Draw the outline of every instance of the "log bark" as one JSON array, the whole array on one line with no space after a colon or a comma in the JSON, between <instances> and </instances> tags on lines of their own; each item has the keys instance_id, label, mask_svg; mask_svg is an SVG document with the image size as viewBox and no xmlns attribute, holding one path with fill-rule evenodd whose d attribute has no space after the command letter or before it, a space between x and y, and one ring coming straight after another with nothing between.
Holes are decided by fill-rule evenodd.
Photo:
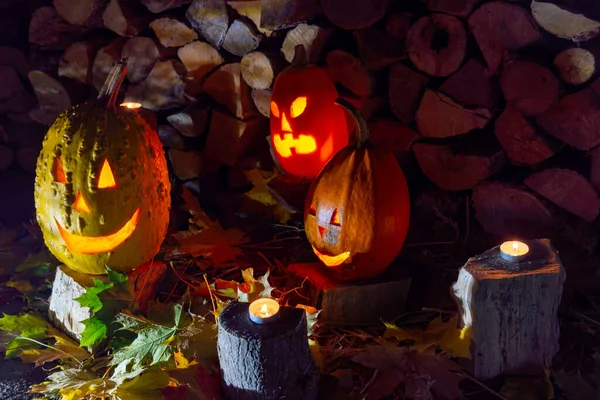
<instances>
[{"instance_id":1,"label":"log bark","mask_svg":"<svg viewBox=\"0 0 600 400\"><path fill-rule=\"evenodd\" d=\"M443 14L434 14L421 18L412 25L406 40L407 51L410 59L418 69L432 76L448 76L457 70L464 59L466 52L467 37L464 25L458 18Z\"/></svg>"},{"instance_id":2,"label":"log bark","mask_svg":"<svg viewBox=\"0 0 600 400\"><path fill-rule=\"evenodd\" d=\"M97 44L89 42L77 42L68 47L65 51L59 62L58 75L74 79L85 84L92 84L92 67L97 48Z\"/></svg>"},{"instance_id":3,"label":"log bark","mask_svg":"<svg viewBox=\"0 0 600 400\"><path fill-rule=\"evenodd\" d=\"M111 0L103 13L104 26L119 35L125 37L133 37L141 33L146 27L149 20L147 12L142 6L137 3L126 0Z\"/></svg>"},{"instance_id":4,"label":"log bark","mask_svg":"<svg viewBox=\"0 0 600 400\"><path fill-rule=\"evenodd\" d=\"M286 307L280 308L278 321L269 324L257 325L248 318L248 303L231 302L220 314L218 325L218 341L217 346L221 371L223 392L228 399L273 400L285 398L291 400L316 400L318 396L318 371L308 346L306 317L303 309Z\"/></svg>"},{"instance_id":5,"label":"log bark","mask_svg":"<svg viewBox=\"0 0 600 400\"><path fill-rule=\"evenodd\" d=\"M59 115L71 106L71 100L69 94L60 82L41 71L34 70L29 73L28 77L38 99L39 105L37 109L30 111L29 117L35 121L48 126L52 124Z\"/></svg>"},{"instance_id":6,"label":"log bark","mask_svg":"<svg viewBox=\"0 0 600 400\"><path fill-rule=\"evenodd\" d=\"M557 101L559 84L557 80L550 70L544 67L535 63L526 61L519 61L510 63L502 70L500 78L500 85L507 103L520 112L525 115L537 115L542 113L548 109L551 105Z\"/></svg>"},{"instance_id":7,"label":"log bark","mask_svg":"<svg viewBox=\"0 0 600 400\"><path fill-rule=\"evenodd\" d=\"M257 51L248 54L243 57L241 61L241 73L246 83L253 89L264 90L271 88L277 75L282 71L285 66L285 62L277 55Z\"/></svg>"},{"instance_id":8,"label":"log bark","mask_svg":"<svg viewBox=\"0 0 600 400\"><path fill-rule=\"evenodd\" d=\"M355 31L354 36L357 42L360 58L368 69L377 71L396 63L402 59L406 59L406 50L403 41L398 40L384 31L374 28L368 28Z\"/></svg>"},{"instance_id":9,"label":"log bark","mask_svg":"<svg viewBox=\"0 0 600 400\"><path fill-rule=\"evenodd\" d=\"M481 0L427 0L427 5L428 9L435 12L439 12L456 16L461 17L466 17L471 13L473 9Z\"/></svg>"},{"instance_id":10,"label":"log bark","mask_svg":"<svg viewBox=\"0 0 600 400\"><path fill-rule=\"evenodd\" d=\"M261 36L251 21L237 19L229 26L222 45L225 50L234 55L242 57L253 51L259 46L261 40Z\"/></svg>"},{"instance_id":11,"label":"log bark","mask_svg":"<svg viewBox=\"0 0 600 400\"><path fill-rule=\"evenodd\" d=\"M410 289L411 279L407 278L402 280L361 285L357 284L347 285L324 290L322 294L322 299L318 308L322 311L319 315L319 322L329 326L348 326L381 325L385 322L391 322L405 312L406 300Z\"/></svg>"},{"instance_id":12,"label":"log bark","mask_svg":"<svg viewBox=\"0 0 600 400\"><path fill-rule=\"evenodd\" d=\"M201 137L207 132L210 119L210 108L207 104L201 103L197 103L179 112L168 116L167 121L178 131L184 136L189 137Z\"/></svg>"},{"instance_id":13,"label":"log bark","mask_svg":"<svg viewBox=\"0 0 600 400\"><path fill-rule=\"evenodd\" d=\"M202 157L198 154L190 151L183 151L175 149L170 149L168 152L170 163L174 174L180 179L184 181L187 180L197 178L201 175L202 171L203 161Z\"/></svg>"},{"instance_id":14,"label":"log bark","mask_svg":"<svg viewBox=\"0 0 600 400\"><path fill-rule=\"evenodd\" d=\"M251 92L251 96L254 103L256 107L260 114L268 118L270 117L270 102L272 94L272 90L261 90L253 89Z\"/></svg>"},{"instance_id":15,"label":"log bark","mask_svg":"<svg viewBox=\"0 0 600 400\"><path fill-rule=\"evenodd\" d=\"M473 201L477 219L487 233L503 236L510 236L524 238L533 238L547 236L556 229L556 223L551 213L543 202L532 193L520 187L505 183L488 181L481 184L473 189Z\"/></svg>"},{"instance_id":16,"label":"log bark","mask_svg":"<svg viewBox=\"0 0 600 400\"><path fill-rule=\"evenodd\" d=\"M418 133L409 127L393 119L387 119L382 118L371 121L369 121L368 126L372 142L380 148L384 148L395 153L404 152L410 152L412 145L421 137Z\"/></svg>"},{"instance_id":17,"label":"log bark","mask_svg":"<svg viewBox=\"0 0 600 400\"><path fill-rule=\"evenodd\" d=\"M344 29L350 30L368 27L372 25L384 16L389 6L389 0L372 0L368 1L354 0L322 0L322 4L323 10L328 19L334 24Z\"/></svg>"},{"instance_id":18,"label":"log bark","mask_svg":"<svg viewBox=\"0 0 600 400\"><path fill-rule=\"evenodd\" d=\"M226 2L222 0L194 0L186 12L186 16L193 28L197 31L210 43L218 49L220 48L223 43L229 24Z\"/></svg>"},{"instance_id":19,"label":"log bark","mask_svg":"<svg viewBox=\"0 0 600 400\"><path fill-rule=\"evenodd\" d=\"M592 53L585 49L574 47L562 51L554 58L554 65L559 72L562 80L566 83L572 85L580 85L588 81L595 72L595 59Z\"/></svg>"},{"instance_id":20,"label":"log bark","mask_svg":"<svg viewBox=\"0 0 600 400\"><path fill-rule=\"evenodd\" d=\"M590 160L590 184L598 190L600 190L600 146L593 149L589 152Z\"/></svg>"},{"instance_id":21,"label":"log bark","mask_svg":"<svg viewBox=\"0 0 600 400\"><path fill-rule=\"evenodd\" d=\"M600 144L600 96L592 87L600 84L597 80L592 86L584 89L576 93L563 96L558 103L551 107L544 113L536 117L536 123L549 134L570 145L581 150L588 150Z\"/></svg>"},{"instance_id":22,"label":"log bark","mask_svg":"<svg viewBox=\"0 0 600 400\"><path fill-rule=\"evenodd\" d=\"M32 15L29 26L29 43L38 44L42 49L51 50L64 49L70 44L76 41L80 35L84 32L85 28L68 24L61 18L53 7L40 7L35 10Z\"/></svg>"},{"instance_id":23,"label":"log bark","mask_svg":"<svg viewBox=\"0 0 600 400\"><path fill-rule=\"evenodd\" d=\"M199 41L195 41L178 49L177 53L179 58L187 71L186 93L193 96L201 92L205 77L208 74L224 63L224 60L217 50L209 43Z\"/></svg>"},{"instance_id":24,"label":"log bark","mask_svg":"<svg viewBox=\"0 0 600 400\"><path fill-rule=\"evenodd\" d=\"M479 108L471 110L463 107L444 94L427 89L424 94L419 105L416 116L416 121L419 132L425 137L430 137L441 138L455 136L463 134L473 130L485 127L491 118L491 114L489 110L484 108Z\"/></svg>"},{"instance_id":25,"label":"log bark","mask_svg":"<svg viewBox=\"0 0 600 400\"><path fill-rule=\"evenodd\" d=\"M137 83L143 81L150 73L161 56L161 53L157 44L153 39L146 37L135 37L128 40L125 44L122 50L122 57L127 59L128 70L127 71L127 78L132 83Z\"/></svg>"},{"instance_id":26,"label":"log bark","mask_svg":"<svg viewBox=\"0 0 600 400\"><path fill-rule=\"evenodd\" d=\"M452 286L453 294L461 312L462 327L470 329L471 351L475 379L486 380L502 375L512 375L539 374L551 365L553 357L558 353L560 330L557 315L566 275L559 256L547 238L525 242L530 248L531 255L528 260L520 263L510 263L500 258L498 246L480 255L470 258L460 271L457 281Z\"/></svg>"},{"instance_id":27,"label":"log bark","mask_svg":"<svg viewBox=\"0 0 600 400\"><path fill-rule=\"evenodd\" d=\"M182 6L191 3L191 0L139 0L147 9L153 13L160 13L166 10Z\"/></svg>"},{"instance_id":28,"label":"log bark","mask_svg":"<svg viewBox=\"0 0 600 400\"><path fill-rule=\"evenodd\" d=\"M327 68L327 72L332 81L340 84L349 90L355 95L361 98L368 98L374 92L374 79L360 60L347 52L340 50L333 50L327 54L326 60Z\"/></svg>"},{"instance_id":29,"label":"log bark","mask_svg":"<svg viewBox=\"0 0 600 400\"><path fill-rule=\"evenodd\" d=\"M164 17L166 18L160 18L155 20L150 23L150 27L154 32L161 44L166 47L180 47L196 40L198 37L197 33L182 22L174 18Z\"/></svg>"},{"instance_id":30,"label":"log bark","mask_svg":"<svg viewBox=\"0 0 600 400\"><path fill-rule=\"evenodd\" d=\"M524 182L524 184L551 202L589 222L593 221L598 215L600 207L600 201L598 195L588 180L576 172L568 169L552 168L531 174Z\"/></svg>"},{"instance_id":31,"label":"log bark","mask_svg":"<svg viewBox=\"0 0 600 400\"><path fill-rule=\"evenodd\" d=\"M509 106L505 110L498 118L495 123L495 135L507 154L514 164L519 165L535 165L553 156L558 149L557 143L549 138L537 129L521 114Z\"/></svg>"},{"instance_id":32,"label":"log bark","mask_svg":"<svg viewBox=\"0 0 600 400\"><path fill-rule=\"evenodd\" d=\"M89 27L102 27L103 25L102 14L108 3L108 0L53 0L53 4L59 16L64 20L73 25L79 25Z\"/></svg>"},{"instance_id":33,"label":"log bark","mask_svg":"<svg viewBox=\"0 0 600 400\"><path fill-rule=\"evenodd\" d=\"M321 11L320 2L317 0L310 0L306 1L300 0L260 0L260 22L257 26L271 30L276 30L288 27L294 26L311 18Z\"/></svg>"},{"instance_id":34,"label":"log bark","mask_svg":"<svg viewBox=\"0 0 600 400\"><path fill-rule=\"evenodd\" d=\"M397 39L405 40L412 24L412 15L407 13L394 13L388 17L386 24L386 32L391 36Z\"/></svg>"},{"instance_id":35,"label":"log bark","mask_svg":"<svg viewBox=\"0 0 600 400\"><path fill-rule=\"evenodd\" d=\"M466 106L475 107L484 107L492 109L498 108L501 100L501 94L496 81L493 77L487 75L484 67L480 62L475 59L470 59L455 73L446 80L439 88L440 91L448 95L458 102Z\"/></svg>"},{"instance_id":36,"label":"log bark","mask_svg":"<svg viewBox=\"0 0 600 400\"><path fill-rule=\"evenodd\" d=\"M408 125L414 121L415 112L422 96L425 87L429 80L426 76L416 72L403 64L396 64L391 67L389 77L389 101L390 107L395 116L404 124Z\"/></svg>"},{"instance_id":37,"label":"log bark","mask_svg":"<svg viewBox=\"0 0 600 400\"><path fill-rule=\"evenodd\" d=\"M472 13L468 20L469 26L483 55L489 69L492 74L497 72L504 58L507 53L514 52L537 41L541 36L537 26L527 11L515 4L500 2L496 1L483 4L482 6Z\"/></svg>"},{"instance_id":38,"label":"log bark","mask_svg":"<svg viewBox=\"0 0 600 400\"><path fill-rule=\"evenodd\" d=\"M457 191L471 189L498 171L505 164L506 158L504 152L500 151L484 155L470 155L456 154L450 146L424 143L415 143L412 148L420 167L423 172L435 185L444 190Z\"/></svg>"},{"instance_id":39,"label":"log bark","mask_svg":"<svg viewBox=\"0 0 600 400\"><path fill-rule=\"evenodd\" d=\"M287 31L281 50L287 62L291 63L295 54L295 49L297 45L303 45L306 51L307 57L307 61L310 63L317 63L324 45L326 41L332 32L332 30L319 27L315 25L300 24L288 32Z\"/></svg>"},{"instance_id":40,"label":"log bark","mask_svg":"<svg viewBox=\"0 0 600 400\"><path fill-rule=\"evenodd\" d=\"M249 87L242 78L241 73L241 67L240 63L231 63L222 66L207 77L202 87L203 91L213 97L219 103L225 106L234 115L239 119L243 119L251 117L257 114L257 111L252 100Z\"/></svg>"},{"instance_id":41,"label":"log bark","mask_svg":"<svg viewBox=\"0 0 600 400\"><path fill-rule=\"evenodd\" d=\"M98 50L94 59L92 70L92 79L93 85L99 92L101 88L114 64L121 59L123 48L127 40L124 38L117 38L104 47Z\"/></svg>"},{"instance_id":42,"label":"log bark","mask_svg":"<svg viewBox=\"0 0 600 400\"><path fill-rule=\"evenodd\" d=\"M184 90L185 86L181 74L184 68L177 60L169 60L165 61L158 61L154 66L144 81L135 86L130 86L123 101L140 102L144 108L155 111L174 108L189 103L190 99L185 94Z\"/></svg>"},{"instance_id":43,"label":"log bark","mask_svg":"<svg viewBox=\"0 0 600 400\"><path fill-rule=\"evenodd\" d=\"M535 0L531 1L531 10L533 17L540 26L545 30L558 37L576 42L582 42L593 38L600 34L600 22L591 19L579 12L570 10L555 3Z\"/></svg>"}]
</instances>

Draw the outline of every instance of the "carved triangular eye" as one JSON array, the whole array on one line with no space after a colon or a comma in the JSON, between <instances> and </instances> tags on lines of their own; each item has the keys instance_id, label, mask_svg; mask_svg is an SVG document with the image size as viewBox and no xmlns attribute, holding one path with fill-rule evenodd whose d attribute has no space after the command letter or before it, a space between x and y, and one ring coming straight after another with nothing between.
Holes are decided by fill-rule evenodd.
<instances>
[{"instance_id":1,"label":"carved triangular eye","mask_svg":"<svg viewBox=\"0 0 600 400\"><path fill-rule=\"evenodd\" d=\"M64 184L66 184L66 177L59 154L55 159L52 172L55 181Z\"/></svg>"},{"instance_id":2,"label":"carved triangular eye","mask_svg":"<svg viewBox=\"0 0 600 400\"><path fill-rule=\"evenodd\" d=\"M98 183L98 189L111 188L115 188L117 185L111 168L107 160L105 159L101 169L99 178Z\"/></svg>"},{"instance_id":3,"label":"carved triangular eye","mask_svg":"<svg viewBox=\"0 0 600 400\"><path fill-rule=\"evenodd\" d=\"M303 96L304 97L299 97L294 100L290 108L290 117L295 118L302 114L306 108L307 104L307 98Z\"/></svg>"},{"instance_id":4,"label":"carved triangular eye","mask_svg":"<svg viewBox=\"0 0 600 400\"><path fill-rule=\"evenodd\" d=\"M316 200L313 200L309 209L309 214L315 216L316 216Z\"/></svg>"},{"instance_id":5,"label":"carved triangular eye","mask_svg":"<svg viewBox=\"0 0 600 400\"><path fill-rule=\"evenodd\" d=\"M330 224L335 226L339 226L341 225L339 213L337 208L336 208L333 213L331 219Z\"/></svg>"}]
</instances>

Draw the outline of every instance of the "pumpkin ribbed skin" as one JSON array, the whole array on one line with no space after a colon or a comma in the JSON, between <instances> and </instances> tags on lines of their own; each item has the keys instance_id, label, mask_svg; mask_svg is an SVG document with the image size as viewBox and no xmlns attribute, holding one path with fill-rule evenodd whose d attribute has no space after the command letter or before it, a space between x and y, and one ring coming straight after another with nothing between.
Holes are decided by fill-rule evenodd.
<instances>
[{"instance_id":1,"label":"pumpkin ribbed skin","mask_svg":"<svg viewBox=\"0 0 600 400\"><path fill-rule=\"evenodd\" d=\"M108 109L90 103L73 107L58 117L47 133L37 163L35 186L35 203L38 221L46 244L54 256L70 268L82 273L95 274L106 274L106 266L114 270L124 272L135 268L155 255L165 237L169 219L170 199L170 185L165 157L159 138L143 119L133 111L120 107ZM96 237L110 235L120 230L139 208L139 217L131 236L109 251L96 254L84 254L69 250L60 233L57 221L68 233L88 237ZM98 188L99 175L105 159L111 167L116 187ZM89 212L83 212L73 207L79 193L89 207ZM66 183L57 182L55 162L59 156Z\"/></svg>"},{"instance_id":2,"label":"pumpkin ribbed skin","mask_svg":"<svg viewBox=\"0 0 600 400\"><path fill-rule=\"evenodd\" d=\"M305 230L308 240L321 260L349 252L349 257L340 265L327 265L341 280L355 280L373 277L381 273L391 264L402 248L408 231L410 215L410 202L407 184L403 173L394 156L391 152L373 146L369 143L364 143L349 145L336 154L323 169L313 183L308 193L304 214ZM363 131L362 135L368 137L368 133Z\"/></svg>"}]
</instances>

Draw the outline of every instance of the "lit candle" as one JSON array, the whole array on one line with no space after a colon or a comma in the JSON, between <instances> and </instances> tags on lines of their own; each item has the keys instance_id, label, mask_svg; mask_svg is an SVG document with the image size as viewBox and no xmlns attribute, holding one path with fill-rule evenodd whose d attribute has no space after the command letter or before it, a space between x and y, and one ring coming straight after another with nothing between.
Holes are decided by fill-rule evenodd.
<instances>
[{"instance_id":1,"label":"lit candle","mask_svg":"<svg viewBox=\"0 0 600 400\"><path fill-rule=\"evenodd\" d=\"M142 107L141 103L137 102L124 102L119 105L122 107L124 107L132 110L136 110Z\"/></svg>"},{"instance_id":2,"label":"lit candle","mask_svg":"<svg viewBox=\"0 0 600 400\"><path fill-rule=\"evenodd\" d=\"M519 262L525 259L529 251L529 246L523 242L517 241L505 241L500 247L500 254L503 259L510 262Z\"/></svg>"},{"instance_id":3,"label":"lit candle","mask_svg":"<svg viewBox=\"0 0 600 400\"><path fill-rule=\"evenodd\" d=\"M249 309L249 316L251 320L255 323L260 324L265 324L270 323L274 321L278 318L278 314L280 307L277 301L273 299L267 298L262 298L254 301L250 304Z\"/></svg>"}]
</instances>

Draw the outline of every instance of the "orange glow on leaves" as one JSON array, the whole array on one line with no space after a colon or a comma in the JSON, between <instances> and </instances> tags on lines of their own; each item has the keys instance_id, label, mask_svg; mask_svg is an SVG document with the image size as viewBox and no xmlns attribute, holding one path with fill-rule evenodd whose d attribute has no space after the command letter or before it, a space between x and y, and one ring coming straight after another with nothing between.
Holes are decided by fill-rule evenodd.
<instances>
[{"instance_id":1,"label":"orange glow on leaves","mask_svg":"<svg viewBox=\"0 0 600 400\"><path fill-rule=\"evenodd\" d=\"M111 188L115 188L117 185L113 173L107 159L105 159L102 167L100 173L98 184L98 189Z\"/></svg>"},{"instance_id":2,"label":"orange glow on leaves","mask_svg":"<svg viewBox=\"0 0 600 400\"><path fill-rule=\"evenodd\" d=\"M78 192L74 205L74 207L77 211L89 214L93 213L92 212L91 208L81 193L82 192Z\"/></svg>"},{"instance_id":3,"label":"orange glow on leaves","mask_svg":"<svg viewBox=\"0 0 600 400\"><path fill-rule=\"evenodd\" d=\"M296 139L292 133L285 133L282 140L281 135L275 134L273 137L273 142L275 149L279 155L285 158L292 156L291 148L295 149L296 154L308 154L313 153L316 149L316 141L312 136L300 134Z\"/></svg>"}]
</instances>

